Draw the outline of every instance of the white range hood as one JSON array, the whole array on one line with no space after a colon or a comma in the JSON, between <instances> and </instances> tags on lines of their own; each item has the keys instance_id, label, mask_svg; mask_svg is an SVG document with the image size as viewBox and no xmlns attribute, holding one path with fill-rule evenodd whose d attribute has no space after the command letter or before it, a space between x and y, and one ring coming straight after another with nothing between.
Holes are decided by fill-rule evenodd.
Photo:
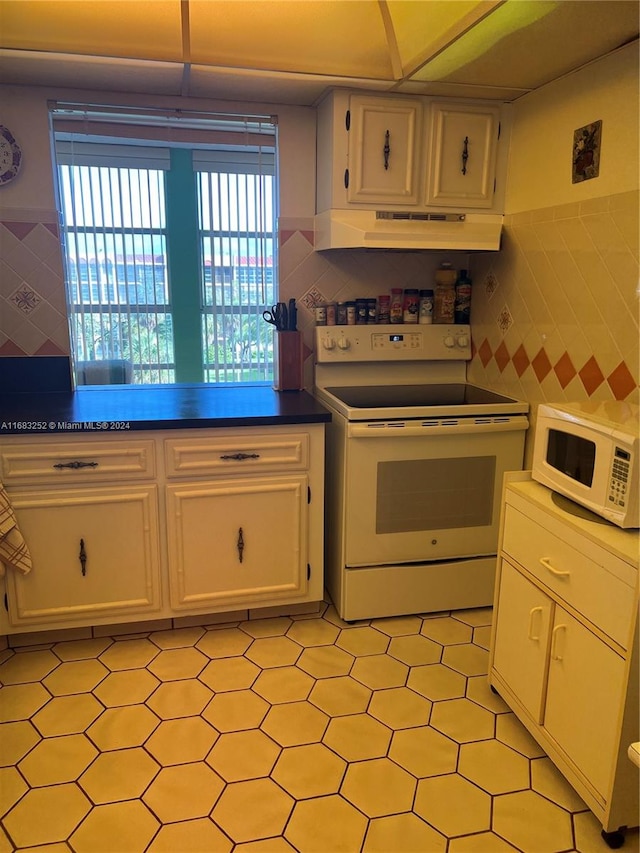
<instances>
[{"instance_id":1,"label":"white range hood","mask_svg":"<svg viewBox=\"0 0 640 853\"><path fill-rule=\"evenodd\" d=\"M317 214L314 219L314 238L316 251L352 248L402 250L406 251L431 250L499 251L503 219L501 214L420 212L411 213L379 210L344 210L333 209Z\"/></svg>"}]
</instances>

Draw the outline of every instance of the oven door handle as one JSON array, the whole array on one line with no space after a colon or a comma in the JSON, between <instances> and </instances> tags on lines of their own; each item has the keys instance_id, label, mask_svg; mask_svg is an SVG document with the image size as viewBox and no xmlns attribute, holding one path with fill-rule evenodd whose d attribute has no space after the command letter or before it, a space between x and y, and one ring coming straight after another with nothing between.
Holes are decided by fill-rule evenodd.
<instances>
[{"instance_id":1,"label":"oven door handle","mask_svg":"<svg viewBox=\"0 0 640 853\"><path fill-rule=\"evenodd\" d=\"M349 438L391 438L416 437L427 438L431 436L458 435L519 431L526 430L530 424L525 416L503 417L496 417L460 419L439 419L435 420L358 423L348 423L347 434Z\"/></svg>"}]
</instances>

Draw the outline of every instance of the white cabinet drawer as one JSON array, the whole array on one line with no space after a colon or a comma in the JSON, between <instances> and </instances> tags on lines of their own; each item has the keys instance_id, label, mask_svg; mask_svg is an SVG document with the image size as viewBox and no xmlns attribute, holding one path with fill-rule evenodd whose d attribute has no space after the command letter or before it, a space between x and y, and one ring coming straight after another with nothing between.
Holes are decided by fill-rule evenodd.
<instances>
[{"instance_id":1,"label":"white cabinet drawer","mask_svg":"<svg viewBox=\"0 0 640 853\"><path fill-rule=\"evenodd\" d=\"M57 442L47 441L4 443L0 448L1 479L6 485L17 484L60 484L87 483L121 478L132 479L151 478L155 476L154 440L121 441L110 438L104 441L86 441L78 437Z\"/></svg>"},{"instance_id":2,"label":"white cabinet drawer","mask_svg":"<svg viewBox=\"0 0 640 853\"><path fill-rule=\"evenodd\" d=\"M634 605L634 589L621 579L629 570L629 566L569 529L559 526L557 531L550 530L510 506L507 505L502 546L505 554L516 561L562 600L566 602L623 647L627 648ZM553 523L549 518L548 526L553 528Z\"/></svg>"},{"instance_id":3,"label":"white cabinet drawer","mask_svg":"<svg viewBox=\"0 0 640 853\"><path fill-rule=\"evenodd\" d=\"M253 435L215 436L199 438L170 438L165 440L165 460L167 477L218 475L275 471L307 470L309 463L309 435L305 433L279 435L257 434Z\"/></svg>"}]
</instances>

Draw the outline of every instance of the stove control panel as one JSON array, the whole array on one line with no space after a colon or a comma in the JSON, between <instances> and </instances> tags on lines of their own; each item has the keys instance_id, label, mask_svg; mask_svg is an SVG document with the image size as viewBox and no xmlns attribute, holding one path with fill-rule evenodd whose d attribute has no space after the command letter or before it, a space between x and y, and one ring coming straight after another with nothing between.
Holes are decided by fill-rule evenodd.
<instances>
[{"instance_id":1,"label":"stove control panel","mask_svg":"<svg viewBox=\"0 0 640 853\"><path fill-rule=\"evenodd\" d=\"M391 361L456 360L469 360L471 356L471 335L469 325L434 325L414 326L402 324L387 325L333 326L316 326L316 363Z\"/></svg>"}]
</instances>

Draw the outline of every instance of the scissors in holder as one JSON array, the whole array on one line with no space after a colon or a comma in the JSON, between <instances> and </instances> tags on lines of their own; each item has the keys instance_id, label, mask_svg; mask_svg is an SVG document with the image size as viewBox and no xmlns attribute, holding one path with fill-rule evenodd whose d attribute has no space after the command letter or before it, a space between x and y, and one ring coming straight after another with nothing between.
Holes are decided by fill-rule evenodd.
<instances>
[{"instance_id":1,"label":"scissors in holder","mask_svg":"<svg viewBox=\"0 0 640 853\"><path fill-rule=\"evenodd\" d=\"M263 311L263 318L269 323L275 326L277 331L282 331L288 329L288 313L286 303L277 303L270 308L272 309Z\"/></svg>"}]
</instances>

